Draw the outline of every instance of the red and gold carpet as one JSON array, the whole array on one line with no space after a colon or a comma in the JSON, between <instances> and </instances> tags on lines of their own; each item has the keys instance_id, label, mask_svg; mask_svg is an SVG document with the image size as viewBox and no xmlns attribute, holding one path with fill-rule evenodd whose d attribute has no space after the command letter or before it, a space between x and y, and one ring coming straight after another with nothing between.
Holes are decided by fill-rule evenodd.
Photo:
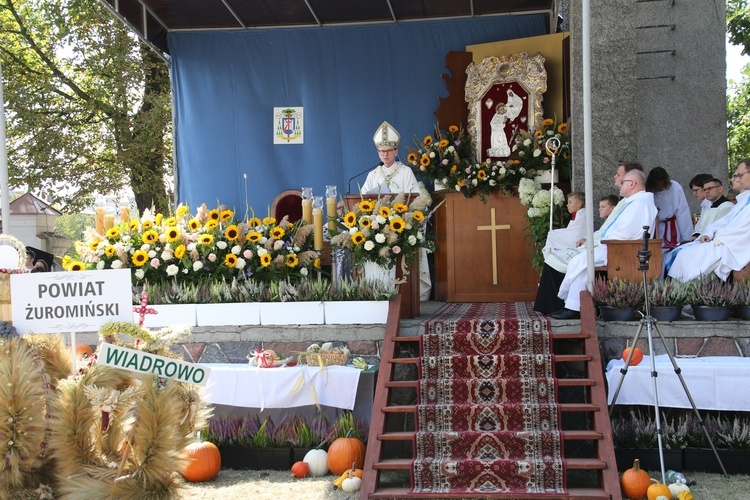
<instances>
[{"instance_id":1,"label":"red and gold carpet","mask_svg":"<svg viewBox=\"0 0 750 500\"><path fill-rule=\"evenodd\" d=\"M565 492L565 478L558 410L548 322L544 316L533 311L528 303L491 303L487 304L448 304L427 322L422 344L415 456L412 469L412 493L462 494Z\"/></svg>"}]
</instances>

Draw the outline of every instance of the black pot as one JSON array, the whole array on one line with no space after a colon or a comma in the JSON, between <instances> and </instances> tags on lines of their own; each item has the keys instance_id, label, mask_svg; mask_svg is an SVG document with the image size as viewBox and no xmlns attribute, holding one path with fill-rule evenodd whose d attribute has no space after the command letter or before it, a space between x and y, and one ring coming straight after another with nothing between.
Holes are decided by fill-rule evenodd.
<instances>
[{"instance_id":1,"label":"black pot","mask_svg":"<svg viewBox=\"0 0 750 500\"><path fill-rule=\"evenodd\" d=\"M693 471L699 471L715 473L722 473L721 468L711 448L685 448L683 451L683 460L684 470ZM717 449L719 456L727 472L731 474L750 474L750 451L734 451Z\"/></svg>"},{"instance_id":2,"label":"black pot","mask_svg":"<svg viewBox=\"0 0 750 500\"><path fill-rule=\"evenodd\" d=\"M729 319L731 312L731 306L716 306L694 305L692 307L694 316L697 321L725 321Z\"/></svg>"},{"instance_id":3,"label":"black pot","mask_svg":"<svg viewBox=\"0 0 750 500\"><path fill-rule=\"evenodd\" d=\"M678 320L681 316L682 310L682 306L652 306L650 309L653 318L659 321L674 321Z\"/></svg>"},{"instance_id":4,"label":"black pot","mask_svg":"<svg viewBox=\"0 0 750 500\"><path fill-rule=\"evenodd\" d=\"M750 305L740 305L739 307L739 311L741 319L746 320L750 320Z\"/></svg>"},{"instance_id":5,"label":"black pot","mask_svg":"<svg viewBox=\"0 0 750 500\"><path fill-rule=\"evenodd\" d=\"M659 448L648 448L642 449L634 448L615 448L615 454L618 472L623 472L632 467L635 459L639 460L641 469L656 471L660 470ZM678 470L683 470L683 453L681 449L663 449L664 461L665 469Z\"/></svg>"},{"instance_id":6,"label":"black pot","mask_svg":"<svg viewBox=\"0 0 750 500\"><path fill-rule=\"evenodd\" d=\"M291 448L254 448L232 447L219 447L222 461L222 468L241 470L286 470L290 468L291 464Z\"/></svg>"},{"instance_id":7,"label":"black pot","mask_svg":"<svg viewBox=\"0 0 750 500\"><path fill-rule=\"evenodd\" d=\"M600 312L600 318L605 321L632 321L636 319L636 313L637 309L636 307L622 308L617 308L609 306L605 306L599 306Z\"/></svg>"},{"instance_id":8,"label":"black pot","mask_svg":"<svg viewBox=\"0 0 750 500\"><path fill-rule=\"evenodd\" d=\"M291 453L292 454L291 461L292 465L297 462L303 460L305 456L312 448L292 448Z\"/></svg>"}]
</instances>

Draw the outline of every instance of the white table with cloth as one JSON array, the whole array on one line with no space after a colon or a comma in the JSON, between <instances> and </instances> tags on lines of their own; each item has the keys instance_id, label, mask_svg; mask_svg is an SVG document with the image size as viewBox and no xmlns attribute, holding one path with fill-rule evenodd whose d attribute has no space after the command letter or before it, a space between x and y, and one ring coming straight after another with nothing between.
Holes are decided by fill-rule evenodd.
<instances>
[{"instance_id":1,"label":"white table with cloth","mask_svg":"<svg viewBox=\"0 0 750 500\"><path fill-rule=\"evenodd\" d=\"M248 411L228 408L232 407L245 409L250 408L262 412L268 409L311 408L315 410L316 402L323 407L352 410L355 416L369 421L373 403L374 383L374 373L362 371L350 366L328 366L323 368L305 365L290 367L260 368L246 364L238 364L212 363L205 395L207 402L222 408L216 413L243 413Z\"/></svg>"},{"instance_id":2,"label":"white table with cloth","mask_svg":"<svg viewBox=\"0 0 750 500\"><path fill-rule=\"evenodd\" d=\"M723 356L675 359L697 408L705 410L721 410L750 411L750 400L746 388L750 386L750 358ZM639 365L629 367L616 403L620 405L654 405L650 358L646 355ZM660 407L692 408L668 355L655 355L655 366L659 403ZM614 359L607 364L606 375L608 386L608 403L612 402L613 397L622 376L621 370L624 366L623 359Z\"/></svg>"}]
</instances>

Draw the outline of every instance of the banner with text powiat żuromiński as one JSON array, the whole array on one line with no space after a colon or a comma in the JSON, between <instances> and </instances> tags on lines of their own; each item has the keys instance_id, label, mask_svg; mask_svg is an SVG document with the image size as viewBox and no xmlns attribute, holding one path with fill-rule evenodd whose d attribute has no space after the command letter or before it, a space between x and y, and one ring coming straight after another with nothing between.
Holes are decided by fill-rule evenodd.
<instances>
[{"instance_id":1,"label":"banner with text powiat \u017curomi\u0144ski","mask_svg":"<svg viewBox=\"0 0 750 500\"><path fill-rule=\"evenodd\" d=\"M57 333L98 331L100 326L108 322L115 321L133 322L133 313L131 283L131 271L127 269L113 270L11 274L11 305L13 325L19 333Z\"/></svg>"}]
</instances>

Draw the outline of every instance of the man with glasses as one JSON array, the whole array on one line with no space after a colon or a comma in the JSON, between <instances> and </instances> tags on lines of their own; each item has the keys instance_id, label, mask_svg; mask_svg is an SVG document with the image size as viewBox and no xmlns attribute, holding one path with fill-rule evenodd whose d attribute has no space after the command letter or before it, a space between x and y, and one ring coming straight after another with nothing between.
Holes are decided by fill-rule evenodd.
<instances>
[{"instance_id":1,"label":"man with glasses","mask_svg":"<svg viewBox=\"0 0 750 500\"><path fill-rule=\"evenodd\" d=\"M700 173L693 177L689 182L689 186L694 196L700 203L700 207L699 214L702 215L703 210L709 207L711 203L705 199L705 193L703 190L703 184L712 179L712 175L705 173Z\"/></svg>"},{"instance_id":2,"label":"man with glasses","mask_svg":"<svg viewBox=\"0 0 750 500\"><path fill-rule=\"evenodd\" d=\"M400 134L385 120L378 128L373 137L373 141L376 147L381 162L373 171L369 173L364 184L361 189L362 194L412 193L419 193L420 191L417 179L411 169L399 161L397 157Z\"/></svg>"},{"instance_id":3,"label":"man with glasses","mask_svg":"<svg viewBox=\"0 0 750 500\"><path fill-rule=\"evenodd\" d=\"M704 198L712 203L708 208L704 209L692 235L691 241L695 240L709 225L726 215L734 206L732 202L724 196L723 185L719 179L713 178L703 184Z\"/></svg>"},{"instance_id":4,"label":"man with glasses","mask_svg":"<svg viewBox=\"0 0 750 500\"><path fill-rule=\"evenodd\" d=\"M750 262L750 186L750 173L748 169L750 158L740 161L732 178L733 186L741 192L737 197L737 202L725 216L706 227L696 240L673 251L671 261L667 262L668 276L685 282L712 272L722 280L726 280L730 272L740 270Z\"/></svg>"}]
</instances>

